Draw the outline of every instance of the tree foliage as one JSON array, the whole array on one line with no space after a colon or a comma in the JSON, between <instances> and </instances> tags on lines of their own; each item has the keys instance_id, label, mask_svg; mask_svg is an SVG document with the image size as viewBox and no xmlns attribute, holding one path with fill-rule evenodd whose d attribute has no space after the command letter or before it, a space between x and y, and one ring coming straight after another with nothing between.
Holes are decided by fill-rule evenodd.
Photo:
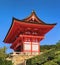
<instances>
[{"instance_id":1,"label":"tree foliage","mask_svg":"<svg viewBox=\"0 0 60 65\"><path fill-rule=\"evenodd\" d=\"M27 60L27 65L60 65L60 41L58 42L54 45L47 45L41 46L41 51L42 49L43 54L39 55ZM44 51L44 49L45 49L45 50Z\"/></svg>"},{"instance_id":2,"label":"tree foliage","mask_svg":"<svg viewBox=\"0 0 60 65\"><path fill-rule=\"evenodd\" d=\"M0 65L13 65L12 62L13 61L9 61L5 59L1 58L0 59Z\"/></svg>"},{"instance_id":3,"label":"tree foliage","mask_svg":"<svg viewBox=\"0 0 60 65\"><path fill-rule=\"evenodd\" d=\"M58 64L52 61L47 61L49 62L44 63L44 65L58 65Z\"/></svg>"},{"instance_id":4,"label":"tree foliage","mask_svg":"<svg viewBox=\"0 0 60 65\"><path fill-rule=\"evenodd\" d=\"M8 54L5 53L6 49L6 47L2 47L4 48L0 48L0 65L13 65L12 62L13 61L10 61L6 60L6 59L8 55Z\"/></svg>"},{"instance_id":5,"label":"tree foliage","mask_svg":"<svg viewBox=\"0 0 60 65\"><path fill-rule=\"evenodd\" d=\"M5 54L6 48L7 47L2 47L4 48L0 48L0 57L5 59L7 56L6 52Z\"/></svg>"}]
</instances>

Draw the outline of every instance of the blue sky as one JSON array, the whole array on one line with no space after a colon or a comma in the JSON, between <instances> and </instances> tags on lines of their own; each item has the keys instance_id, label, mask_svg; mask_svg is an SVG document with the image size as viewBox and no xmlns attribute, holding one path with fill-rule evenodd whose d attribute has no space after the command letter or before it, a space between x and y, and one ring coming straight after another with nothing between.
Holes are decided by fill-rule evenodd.
<instances>
[{"instance_id":1,"label":"blue sky","mask_svg":"<svg viewBox=\"0 0 60 65\"><path fill-rule=\"evenodd\" d=\"M45 35L45 39L41 41L40 45L41 43L41 45L50 44L54 44L60 40L60 0L0 0L0 47L2 47L6 46L8 48L7 51L7 52L11 52L11 49L9 47L11 46L9 44L5 44L3 41L9 29L12 22L12 17L19 18L17 19L22 19L30 15L32 11L32 10L36 10L35 11L38 17L42 20L47 23L57 23L57 25L49 32Z\"/></svg>"}]
</instances>

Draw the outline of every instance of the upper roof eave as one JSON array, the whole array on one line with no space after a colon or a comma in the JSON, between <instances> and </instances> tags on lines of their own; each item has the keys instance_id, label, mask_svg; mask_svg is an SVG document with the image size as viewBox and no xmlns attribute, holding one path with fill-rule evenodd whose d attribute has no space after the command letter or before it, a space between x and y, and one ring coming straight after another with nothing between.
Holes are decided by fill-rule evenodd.
<instances>
[{"instance_id":1,"label":"upper roof eave","mask_svg":"<svg viewBox=\"0 0 60 65\"><path fill-rule=\"evenodd\" d=\"M24 23L22 22L26 23L28 22L26 22L22 20L16 19L18 18L13 17L12 21L12 25L14 21L15 20L22 23ZM56 25L57 23L50 24L46 23L42 24L41 23L37 23L37 24L45 25ZM29 23L30 24L36 24L36 23Z\"/></svg>"},{"instance_id":2,"label":"upper roof eave","mask_svg":"<svg viewBox=\"0 0 60 65\"><path fill-rule=\"evenodd\" d=\"M4 43L6 39L6 38L8 35L12 26L14 22L14 20L18 21L19 22L24 23L22 22L26 23L25 20L20 20L14 17L13 17L11 26L10 27L7 34L6 35L3 41ZM43 24L39 23L42 25L52 25L54 26L58 23L50 24L45 23ZM34 11L33 13L36 15ZM33 23L28 23L31 24ZM32 14L31 13L31 15L32 15ZM34 24L35 24L35 23L34 22Z\"/></svg>"}]
</instances>

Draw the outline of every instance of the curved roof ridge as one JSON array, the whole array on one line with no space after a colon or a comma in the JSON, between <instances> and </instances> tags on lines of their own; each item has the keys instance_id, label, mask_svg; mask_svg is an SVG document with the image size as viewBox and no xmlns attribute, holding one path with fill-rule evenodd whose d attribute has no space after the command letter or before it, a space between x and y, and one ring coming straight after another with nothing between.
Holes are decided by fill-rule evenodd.
<instances>
[{"instance_id":1,"label":"curved roof ridge","mask_svg":"<svg viewBox=\"0 0 60 65\"><path fill-rule=\"evenodd\" d=\"M21 20L24 21L28 21L28 23L30 19L32 19L33 15L37 21L35 22L45 24L45 22L44 22L40 19L39 19L34 10L33 10L29 16L26 18Z\"/></svg>"}]
</instances>

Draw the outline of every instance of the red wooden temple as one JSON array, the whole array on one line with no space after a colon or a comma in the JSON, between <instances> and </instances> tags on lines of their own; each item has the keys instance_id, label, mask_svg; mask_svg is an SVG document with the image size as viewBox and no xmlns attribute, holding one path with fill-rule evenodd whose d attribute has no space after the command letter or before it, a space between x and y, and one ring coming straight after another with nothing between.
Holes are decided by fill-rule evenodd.
<instances>
[{"instance_id":1,"label":"red wooden temple","mask_svg":"<svg viewBox=\"0 0 60 65\"><path fill-rule=\"evenodd\" d=\"M45 34L51 30L56 24L47 24L38 18L34 11L33 11L30 16L22 20L19 20L15 18L13 18L11 27L10 28L4 40L5 44L6 43L12 44L10 48L11 48L15 51L18 52L22 52L26 54L34 54L32 55L36 54L39 54L40 52L40 42L43 38L44 39Z\"/></svg>"}]
</instances>

